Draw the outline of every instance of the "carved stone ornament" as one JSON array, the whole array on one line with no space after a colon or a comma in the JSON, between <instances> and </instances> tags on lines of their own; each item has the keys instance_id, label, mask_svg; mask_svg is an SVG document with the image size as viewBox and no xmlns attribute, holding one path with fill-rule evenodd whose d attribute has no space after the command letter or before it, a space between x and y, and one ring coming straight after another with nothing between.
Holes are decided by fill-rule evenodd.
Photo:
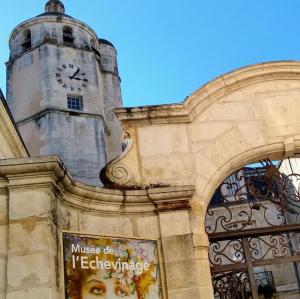
<instances>
[{"instance_id":1,"label":"carved stone ornament","mask_svg":"<svg viewBox=\"0 0 300 299\"><path fill-rule=\"evenodd\" d=\"M131 174L129 169L123 164L119 163L129 152L133 144L133 133L132 135L130 131L125 131L124 134L124 139L126 144L126 148L122 154L118 157L110 162L105 168L105 180L118 185L124 185L129 182L131 178Z\"/></svg>"},{"instance_id":2,"label":"carved stone ornament","mask_svg":"<svg viewBox=\"0 0 300 299\"><path fill-rule=\"evenodd\" d=\"M109 177L110 181L117 184L122 185L126 184L130 179L130 176L129 171L125 166L121 164L117 164L108 169L106 173L107 177Z\"/></svg>"}]
</instances>

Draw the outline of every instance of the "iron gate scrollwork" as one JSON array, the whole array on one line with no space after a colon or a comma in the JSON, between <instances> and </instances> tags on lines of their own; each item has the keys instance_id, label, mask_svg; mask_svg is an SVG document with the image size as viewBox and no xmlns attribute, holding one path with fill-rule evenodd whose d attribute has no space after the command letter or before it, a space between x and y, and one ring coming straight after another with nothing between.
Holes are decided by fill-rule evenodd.
<instances>
[{"instance_id":1,"label":"iron gate scrollwork","mask_svg":"<svg viewBox=\"0 0 300 299\"><path fill-rule=\"evenodd\" d=\"M247 272L235 271L237 272L230 272L213 275L213 287L216 295L220 298L227 298L246 299L251 294L248 281Z\"/></svg>"},{"instance_id":2,"label":"iron gate scrollwork","mask_svg":"<svg viewBox=\"0 0 300 299\"><path fill-rule=\"evenodd\" d=\"M289 287L299 293L300 279L299 274L300 266L296 263L300 262L300 175L293 170L298 164L297 159L287 159L276 165L269 160L265 160L251 167L245 167L236 171L223 182L216 191L209 205L206 216L206 230L210 243L209 254L215 298L228 299L252 298L257 299L261 295L270 297L275 292L287 294L285 288ZM290 282L279 284L279 271L284 268L291 276ZM257 278L263 275L258 273L268 273L269 280L261 280ZM273 278L275 274L275 284Z\"/></svg>"}]
</instances>

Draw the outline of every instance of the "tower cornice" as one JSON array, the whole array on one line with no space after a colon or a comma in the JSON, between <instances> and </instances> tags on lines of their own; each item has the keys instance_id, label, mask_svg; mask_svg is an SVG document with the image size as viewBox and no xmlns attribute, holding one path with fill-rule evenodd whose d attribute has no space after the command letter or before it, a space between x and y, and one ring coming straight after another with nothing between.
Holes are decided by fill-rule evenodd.
<instances>
[{"instance_id":1,"label":"tower cornice","mask_svg":"<svg viewBox=\"0 0 300 299\"><path fill-rule=\"evenodd\" d=\"M85 30L89 32L96 41L98 39L97 34L90 26L83 22L66 15L61 15L59 16L55 14L43 14L27 20L21 23L14 28L11 33L9 37L9 40L13 39L17 33L18 34L21 31L27 28L37 24L44 23L63 23L67 25L73 25Z\"/></svg>"}]
</instances>

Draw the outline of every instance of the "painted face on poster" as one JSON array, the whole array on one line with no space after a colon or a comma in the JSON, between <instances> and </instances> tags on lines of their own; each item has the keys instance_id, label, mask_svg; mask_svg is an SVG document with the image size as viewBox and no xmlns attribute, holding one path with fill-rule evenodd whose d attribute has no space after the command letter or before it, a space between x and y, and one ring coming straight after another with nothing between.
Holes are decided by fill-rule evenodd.
<instances>
[{"instance_id":1,"label":"painted face on poster","mask_svg":"<svg viewBox=\"0 0 300 299\"><path fill-rule=\"evenodd\" d=\"M160 277L157 252L157 245L155 241L126 239L93 237L75 234L64 233L64 269L65 279L66 299L99 299L103 298L112 299L122 298L133 299L162 299L160 281Z\"/></svg>"}]
</instances>

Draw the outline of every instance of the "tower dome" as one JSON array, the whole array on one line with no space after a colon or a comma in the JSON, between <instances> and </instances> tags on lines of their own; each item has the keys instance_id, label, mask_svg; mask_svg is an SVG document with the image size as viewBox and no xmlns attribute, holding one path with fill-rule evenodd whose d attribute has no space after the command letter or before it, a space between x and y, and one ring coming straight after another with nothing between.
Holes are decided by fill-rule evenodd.
<instances>
[{"instance_id":1,"label":"tower dome","mask_svg":"<svg viewBox=\"0 0 300 299\"><path fill-rule=\"evenodd\" d=\"M63 3L59 0L50 0L46 3L45 8L45 12L48 13L60 13L64 14L65 10Z\"/></svg>"}]
</instances>

